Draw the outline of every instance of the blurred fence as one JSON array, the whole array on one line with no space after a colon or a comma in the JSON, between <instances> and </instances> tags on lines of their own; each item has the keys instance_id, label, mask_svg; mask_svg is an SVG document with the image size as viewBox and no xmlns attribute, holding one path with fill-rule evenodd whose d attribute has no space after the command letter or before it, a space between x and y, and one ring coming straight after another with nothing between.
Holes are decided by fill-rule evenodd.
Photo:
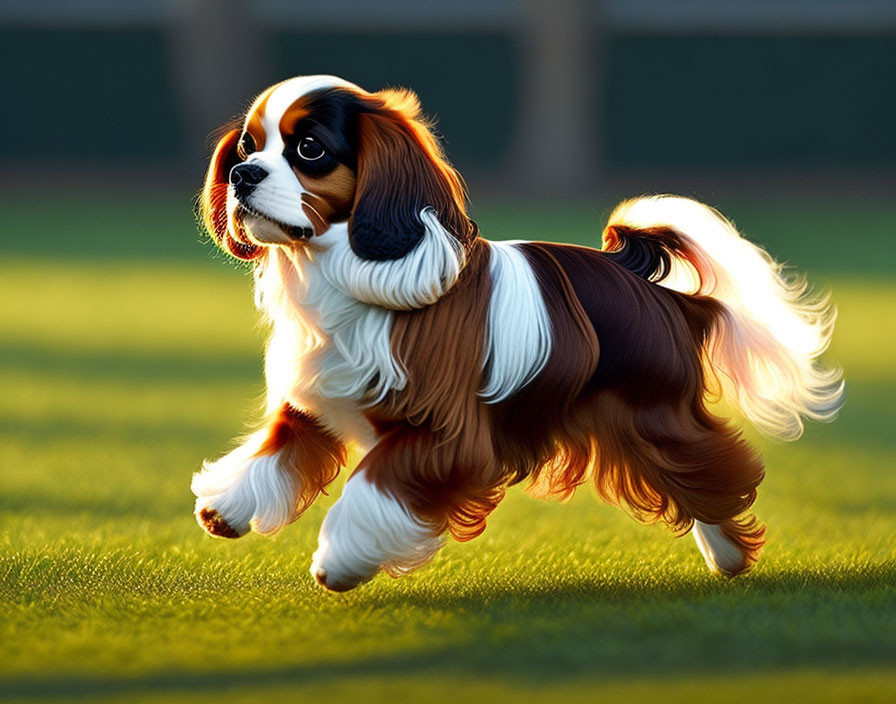
<instances>
[{"instance_id":1,"label":"blurred fence","mask_svg":"<svg viewBox=\"0 0 896 704\"><path fill-rule=\"evenodd\" d=\"M580 0L479 1L337 0L310 3L281 0L171 0L46 0L40 2L0 1L0 87L7 106L0 119L6 139L0 155L8 178L10 168L85 165L93 169L157 167L194 170L203 157L204 136L234 114L267 84L295 74L324 72L342 75L369 89L398 84L415 88L446 138L450 156L464 171L505 176L522 184L529 173L558 190L614 171L658 169L777 170L893 173L896 168L896 89L896 2L876 0L618 0L599 2Z\"/></svg>"}]
</instances>

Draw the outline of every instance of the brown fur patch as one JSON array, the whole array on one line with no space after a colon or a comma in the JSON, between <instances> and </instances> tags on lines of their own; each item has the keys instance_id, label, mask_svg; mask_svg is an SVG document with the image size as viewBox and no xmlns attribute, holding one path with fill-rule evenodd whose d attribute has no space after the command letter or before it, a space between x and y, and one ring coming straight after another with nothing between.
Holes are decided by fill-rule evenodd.
<instances>
[{"instance_id":1,"label":"brown fur patch","mask_svg":"<svg viewBox=\"0 0 896 704\"><path fill-rule=\"evenodd\" d=\"M416 426L426 424L434 430L445 431L448 438L457 437L466 426L478 403L477 393L482 386L482 362L484 355L484 331L487 319L491 288L488 264L490 253L486 243L480 240L473 248L459 280L451 290L436 303L421 309L397 312L392 331L392 353L407 371L408 382L404 389L391 395L384 405L390 415L405 419Z\"/></svg>"},{"instance_id":2,"label":"brown fur patch","mask_svg":"<svg viewBox=\"0 0 896 704\"><path fill-rule=\"evenodd\" d=\"M515 483L527 477L534 481L529 491L536 495L566 498L584 481L588 470L592 440L587 432L571 432L568 419L576 401L597 367L602 347L568 277L549 245L533 243L522 248L537 278L551 321L552 351L544 369L531 383L506 402L494 406L495 444L503 465L512 472L510 480Z\"/></svg>"},{"instance_id":3,"label":"brown fur patch","mask_svg":"<svg viewBox=\"0 0 896 704\"><path fill-rule=\"evenodd\" d=\"M603 498L627 504L638 516L660 518L680 532L687 532L694 518L713 525L739 516L749 509L755 499L756 488L763 478L762 464L757 455L736 432L719 419L709 414L698 400L660 400L655 405L644 407L626 400L616 392L601 392L581 414L578 422L594 427L598 442L598 459L595 476L596 485Z\"/></svg>"},{"instance_id":4,"label":"brown fur patch","mask_svg":"<svg viewBox=\"0 0 896 704\"><path fill-rule=\"evenodd\" d=\"M732 577L749 571L757 561L760 553L765 543L766 528L753 515L747 514L740 517L723 521L718 525L726 538L739 549L744 559L742 567L736 572L730 573Z\"/></svg>"},{"instance_id":5,"label":"brown fur patch","mask_svg":"<svg viewBox=\"0 0 896 704\"><path fill-rule=\"evenodd\" d=\"M402 391L393 393L368 415L382 435L379 443L361 462L360 467L368 469L368 476L386 491L399 496L427 520L451 531L457 539L470 539L484 530L486 517L502 498L504 478L493 453L487 408L476 396L482 385L483 334L487 316L491 284L488 268L489 249L481 240L473 246L467 265L455 287L436 303L425 308L396 314L392 337L393 353L408 371L408 384Z\"/></svg>"},{"instance_id":6,"label":"brown fur patch","mask_svg":"<svg viewBox=\"0 0 896 704\"><path fill-rule=\"evenodd\" d=\"M284 112L279 122L279 128L281 136L285 137L294 134L297 123L309 115L310 113L308 96L302 96L292 103Z\"/></svg>"},{"instance_id":7,"label":"brown fur patch","mask_svg":"<svg viewBox=\"0 0 896 704\"><path fill-rule=\"evenodd\" d=\"M228 524L224 520L216 510L205 508L200 511L197 517L201 525L208 533L217 537L232 539L236 539L242 536Z\"/></svg>"},{"instance_id":8,"label":"brown fur patch","mask_svg":"<svg viewBox=\"0 0 896 704\"><path fill-rule=\"evenodd\" d=\"M303 210L312 224L315 235L322 235L332 223L347 220L350 215L355 194L356 177L353 171L343 164L338 164L334 170L320 178L313 178L295 168L292 169L306 193L303 194Z\"/></svg>"},{"instance_id":9,"label":"brown fur patch","mask_svg":"<svg viewBox=\"0 0 896 704\"><path fill-rule=\"evenodd\" d=\"M347 452L343 443L311 414L286 404L267 422L268 437L257 454L269 455L279 452L281 466L287 468L300 483L301 489L296 508L296 517L305 511L330 482L334 480L347 460Z\"/></svg>"},{"instance_id":10,"label":"brown fur patch","mask_svg":"<svg viewBox=\"0 0 896 704\"><path fill-rule=\"evenodd\" d=\"M203 188L199 200L199 214L203 224L216 243L226 252L237 258L244 260L254 260L264 252L263 248L256 246L240 235L242 229L238 224L231 228L226 204L230 169L241 161L236 151L240 135L239 130L233 129L226 133L218 142L210 162Z\"/></svg>"}]
</instances>

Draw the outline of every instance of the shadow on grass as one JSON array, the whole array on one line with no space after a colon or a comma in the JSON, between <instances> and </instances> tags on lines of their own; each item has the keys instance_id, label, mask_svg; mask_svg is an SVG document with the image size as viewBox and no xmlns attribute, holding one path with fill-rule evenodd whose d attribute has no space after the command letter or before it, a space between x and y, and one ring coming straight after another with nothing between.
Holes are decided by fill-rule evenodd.
<instances>
[{"instance_id":1,"label":"shadow on grass","mask_svg":"<svg viewBox=\"0 0 896 704\"><path fill-rule=\"evenodd\" d=\"M54 374L69 378L87 381L164 382L214 381L224 378L258 378L262 367L261 351L255 355L227 355L217 351L213 354L192 356L158 351L151 354L121 350L94 350L56 349L41 345L4 341L0 347L0 368L42 375Z\"/></svg>"},{"instance_id":2,"label":"shadow on grass","mask_svg":"<svg viewBox=\"0 0 896 704\"><path fill-rule=\"evenodd\" d=\"M456 612L466 625L465 631L412 651L382 653L390 646L385 641L380 651L335 661L307 662L251 670L232 667L196 672L174 670L133 677L95 676L23 678L0 682L0 698L35 700L54 697L87 700L108 696L258 689L336 682L343 685L375 678L419 677L456 678L462 682L503 678L534 685L583 683L621 677L652 678L783 672L795 668L846 670L891 666L896 656L893 604L896 563L757 574L734 582L687 576L658 578L656 582L632 584L613 577L568 576L548 583L503 581L489 587L487 599L476 589L453 595L437 588L426 591L420 582L396 589L353 593L338 604L329 601L331 610L416 609Z\"/></svg>"},{"instance_id":3,"label":"shadow on grass","mask_svg":"<svg viewBox=\"0 0 896 704\"><path fill-rule=\"evenodd\" d=\"M40 419L18 418L4 418L0 424L0 438L20 444L44 447L49 443L61 441L113 441L135 445L179 443L201 444L210 452L223 452L228 441L226 426L229 420L232 427L234 419L197 419L195 423L178 420L174 421L163 418L140 418L130 419L118 418L84 419L65 416ZM135 395L132 400L139 398Z\"/></svg>"}]
</instances>

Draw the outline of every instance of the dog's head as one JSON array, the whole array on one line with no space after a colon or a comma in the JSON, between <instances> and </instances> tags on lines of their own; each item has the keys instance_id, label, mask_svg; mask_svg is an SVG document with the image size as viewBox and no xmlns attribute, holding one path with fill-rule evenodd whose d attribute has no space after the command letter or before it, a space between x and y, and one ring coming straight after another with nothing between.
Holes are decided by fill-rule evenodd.
<instances>
[{"instance_id":1,"label":"dog's head","mask_svg":"<svg viewBox=\"0 0 896 704\"><path fill-rule=\"evenodd\" d=\"M257 258L270 246L296 247L322 236L336 223L344 223L351 250L359 259L384 262L403 258L416 247L427 231L423 211L431 208L441 226L465 248L476 237L476 226L466 215L464 181L445 159L439 144L422 117L417 96L408 91L390 89L371 94L348 82L332 76L302 76L274 85L256 98L240 127L228 131L218 142L208 171L200 202L201 217L209 232L225 251L245 261Z\"/></svg>"}]
</instances>

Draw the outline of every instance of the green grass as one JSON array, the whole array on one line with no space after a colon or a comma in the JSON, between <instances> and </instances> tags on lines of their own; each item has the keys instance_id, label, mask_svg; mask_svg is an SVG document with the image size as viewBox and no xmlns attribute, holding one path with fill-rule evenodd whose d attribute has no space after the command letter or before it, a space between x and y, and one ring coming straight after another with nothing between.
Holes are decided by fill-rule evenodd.
<instances>
[{"instance_id":1,"label":"green grass","mask_svg":"<svg viewBox=\"0 0 896 704\"><path fill-rule=\"evenodd\" d=\"M744 229L833 288L841 319L831 354L848 372L848 404L836 424L814 427L795 445L760 441L770 470L755 509L769 527L769 545L753 574L730 582L709 576L690 538L674 539L663 527L643 527L584 490L566 505L536 502L514 489L476 542L448 545L429 567L401 581L384 577L342 596L317 589L306 572L329 497L272 541L254 536L235 542L210 540L194 524L188 480L202 458L222 452L243 429L261 393L261 332L255 324L248 276L199 244L186 203L165 199L81 204L35 197L0 202L6 253L0 291L0 700L179 701L212 695L236 702L279 696L361 700L512 699L516 701L727 700L893 701L896 696L896 477L894 333L894 207L748 201L725 206ZM605 207L495 205L475 211L486 236L596 241Z\"/></svg>"}]
</instances>

